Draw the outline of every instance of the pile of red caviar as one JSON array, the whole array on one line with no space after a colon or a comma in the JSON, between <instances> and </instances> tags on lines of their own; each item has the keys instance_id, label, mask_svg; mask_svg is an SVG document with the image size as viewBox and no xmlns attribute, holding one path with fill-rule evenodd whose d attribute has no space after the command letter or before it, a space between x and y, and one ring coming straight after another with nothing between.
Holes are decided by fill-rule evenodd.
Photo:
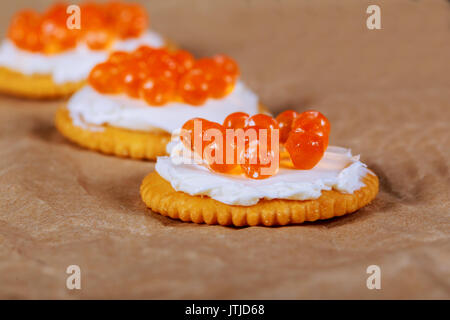
<instances>
[{"instance_id":1,"label":"pile of red caviar","mask_svg":"<svg viewBox=\"0 0 450 320\"><path fill-rule=\"evenodd\" d=\"M209 98L222 98L230 91L239 75L239 69L235 61L224 55L219 55L209 58L195 59L189 52L182 50L172 52L164 48L153 48L142 46L132 52L117 51L111 54L106 62L97 65L91 70L88 83L100 93L113 94L124 93L131 97L144 99L149 105L160 106L172 101L181 101L193 105L201 105Z\"/></svg>"},{"instance_id":2,"label":"pile of red caviar","mask_svg":"<svg viewBox=\"0 0 450 320\"><path fill-rule=\"evenodd\" d=\"M43 13L39 13L31 9L19 11L13 18L8 31L8 37L16 46L27 51L51 54L62 52L75 47L78 42L85 42L90 49L97 50L107 49L116 38L124 39L139 36L149 27L148 17L144 8L137 4L113 1L101 4L87 2L80 4L80 29L69 29L66 22L71 15L66 12L68 5L63 3L54 4Z\"/></svg>"},{"instance_id":3,"label":"pile of red caviar","mask_svg":"<svg viewBox=\"0 0 450 320\"><path fill-rule=\"evenodd\" d=\"M264 179L276 174L280 160L280 146L284 146L289 155L293 167L297 169L306 170L312 169L322 158L328 145L330 126L328 119L320 112L311 110L300 113L290 110L280 113L276 118L263 114L257 114L250 117L247 113L239 112L230 114L225 120L223 124L216 123L200 118L195 118L188 121L182 127L181 139L185 146L189 148L207 162L209 169L215 172L226 173L242 172L248 177L254 179ZM237 129L242 129L244 142L244 148L239 151L237 139ZM222 134L223 139L219 142L210 136L212 131L208 129L215 129ZM196 121L201 124L201 131L194 131L194 126ZM264 139L260 129L266 129L267 135ZM250 140L250 130L258 134ZM234 136L234 139L227 139L224 137L230 137L228 128ZM275 148L272 139L279 137ZM217 151L221 151L220 156L215 156ZM276 130L278 134L270 134ZM194 142L201 141L201 150L199 143Z\"/></svg>"}]
</instances>

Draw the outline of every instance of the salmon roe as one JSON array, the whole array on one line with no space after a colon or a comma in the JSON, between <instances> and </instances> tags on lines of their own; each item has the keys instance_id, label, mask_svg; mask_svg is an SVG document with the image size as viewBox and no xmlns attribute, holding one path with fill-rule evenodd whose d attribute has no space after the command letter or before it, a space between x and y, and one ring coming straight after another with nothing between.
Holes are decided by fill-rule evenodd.
<instances>
[{"instance_id":1,"label":"salmon roe","mask_svg":"<svg viewBox=\"0 0 450 320\"><path fill-rule=\"evenodd\" d=\"M137 4L114 1L107 3L94 3L88 2L80 4L80 29L68 29L66 20L71 16L66 12L68 5L63 3L57 3L48 8L45 12L39 13L33 10L23 10L18 12L11 21L8 32L9 39L18 47L24 50L49 54L53 54L65 51L75 47L78 42L84 42L92 50L102 50L108 48L116 38L125 39L141 35L149 27L149 20L144 8Z\"/></svg>"},{"instance_id":2,"label":"salmon roe","mask_svg":"<svg viewBox=\"0 0 450 320\"><path fill-rule=\"evenodd\" d=\"M246 126L249 116L247 113L241 112L236 112L227 116L224 121L223 125L227 128L236 129L243 128Z\"/></svg>"},{"instance_id":3,"label":"salmon roe","mask_svg":"<svg viewBox=\"0 0 450 320\"><path fill-rule=\"evenodd\" d=\"M201 156L211 171L222 173L240 173L251 179L267 179L278 172L280 163L280 145L284 145L290 157L292 165L295 169L306 170L313 169L322 158L328 145L328 139L330 131L330 124L327 118L319 112L311 110L301 113L291 110L282 113L275 119L269 115L261 114L251 116L242 112L236 112L227 116L222 124L198 118L191 119L183 125L181 139L185 146ZM210 134L208 129L216 129L214 134ZM216 133L222 134L222 139L217 139ZM208 134L214 135L214 139L208 138Z\"/></svg>"},{"instance_id":4,"label":"salmon roe","mask_svg":"<svg viewBox=\"0 0 450 320\"><path fill-rule=\"evenodd\" d=\"M280 141L281 143L285 143L288 138L290 132L292 128L292 125L295 119L297 118L298 114L296 111L291 110L287 110L277 115L276 119L279 125L280 133Z\"/></svg>"},{"instance_id":5,"label":"salmon roe","mask_svg":"<svg viewBox=\"0 0 450 320\"><path fill-rule=\"evenodd\" d=\"M89 82L92 87L101 93L118 94L123 93L133 98L144 99L150 106L161 106L172 101L181 101L194 106L203 105L208 98L220 98L226 95L234 85L239 73L237 66L232 59L224 56L219 60L215 57L195 60L191 54L184 50L170 51L165 48L153 48L146 46L142 46L131 52L118 51L111 53L106 64L115 70L109 73L102 63L102 67L92 69ZM105 88L111 80L115 84L110 88ZM225 63L234 67L224 67ZM115 78L111 79L112 72Z\"/></svg>"},{"instance_id":6,"label":"salmon roe","mask_svg":"<svg viewBox=\"0 0 450 320\"><path fill-rule=\"evenodd\" d=\"M328 145L329 136L331 127L329 121L323 114L318 111L312 110L308 110L297 115L296 119L292 122L292 130L296 132L303 131L313 133L319 136L321 136L324 144L324 149L326 149Z\"/></svg>"},{"instance_id":7,"label":"salmon roe","mask_svg":"<svg viewBox=\"0 0 450 320\"><path fill-rule=\"evenodd\" d=\"M270 177L278 172L279 166L279 145L277 140L275 149L271 140L271 131L265 126L255 126L251 125L245 127L246 136L244 152L240 156L241 164L241 168L246 177L253 179L265 179ZM246 138L251 136L250 131L252 131L256 134L251 138Z\"/></svg>"}]
</instances>

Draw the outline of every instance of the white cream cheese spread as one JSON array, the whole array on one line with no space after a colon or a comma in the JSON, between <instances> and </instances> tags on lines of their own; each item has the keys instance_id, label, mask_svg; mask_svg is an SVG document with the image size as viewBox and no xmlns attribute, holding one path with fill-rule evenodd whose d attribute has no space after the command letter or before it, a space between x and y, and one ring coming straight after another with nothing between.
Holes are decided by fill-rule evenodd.
<instances>
[{"instance_id":1,"label":"white cream cheese spread","mask_svg":"<svg viewBox=\"0 0 450 320\"><path fill-rule=\"evenodd\" d=\"M190 156L186 159L188 153L178 137L167 146L170 156L158 157L155 168L159 175L169 182L176 191L181 191L191 195L204 195L226 204L233 205L250 206L255 204L262 199L275 199L308 200L320 198L322 190L336 190L340 192L350 194L364 186L362 179L369 171L363 163L359 161L359 156L352 156L351 150L339 147L329 146L320 162L312 170L300 170L285 168L280 168L278 173L266 179L260 180L249 179L242 175L223 174L212 172L202 165L190 160Z\"/></svg>"},{"instance_id":2,"label":"white cream cheese spread","mask_svg":"<svg viewBox=\"0 0 450 320\"><path fill-rule=\"evenodd\" d=\"M91 87L86 86L72 96L67 106L74 124L83 127L92 128L92 124L98 126L105 124L126 129L146 131L161 130L169 132L181 128L186 121L192 118L199 117L221 123L230 113L241 111L252 115L259 112L258 96L239 80L231 93L220 99L208 99L202 106L195 106L180 102L171 102L162 106L154 107L147 104L144 100L132 98L124 94L112 95L101 94Z\"/></svg>"}]
</instances>

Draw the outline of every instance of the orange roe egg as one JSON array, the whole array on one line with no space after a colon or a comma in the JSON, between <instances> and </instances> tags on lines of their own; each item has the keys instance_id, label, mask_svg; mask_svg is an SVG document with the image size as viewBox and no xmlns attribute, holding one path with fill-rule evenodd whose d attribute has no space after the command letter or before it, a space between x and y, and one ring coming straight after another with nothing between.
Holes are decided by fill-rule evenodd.
<instances>
[{"instance_id":1,"label":"orange roe egg","mask_svg":"<svg viewBox=\"0 0 450 320\"><path fill-rule=\"evenodd\" d=\"M178 90L179 95L188 103L194 105L200 105L204 103L208 97L208 88L209 90L208 82L202 70L198 69L190 69L181 79L179 83Z\"/></svg>"},{"instance_id":2,"label":"orange roe egg","mask_svg":"<svg viewBox=\"0 0 450 320\"><path fill-rule=\"evenodd\" d=\"M114 52L110 54L108 58L108 62L110 62L114 64L120 64L125 62L130 59L130 55L128 52L122 51L114 51Z\"/></svg>"},{"instance_id":3,"label":"orange roe egg","mask_svg":"<svg viewBox=\"0 0 450 320\"><path fill-rule=\"evenodd\" d=\"M322 138L322 139L324 146L324 150L326 150L328 146L329 142L329 134L324 127L315 126L307 131L309 133L311 133L317 135ZM300 130L298 126L296 130L297 132L302 130L301 129Z\"/></svg>"},{"instance_id":4,"label":"orange roe egg","mask_svg":"<svg viewBox=\"0 0 450 320\"><path fill-rule=\"evenodd\" d=\"M212 98L219 99L224 97L227 93L228 84L225 78L219 76L215 76L210 80L208 84L209 86L209 93Z\"/></svg>"},{"instance_id":5,"label":"orange roe egg","mask_svg":"<svg viewBox=\"0 0 450 320\"><path fill-rule=\"evenodd\" d=\"M288 138L290 132L292 128L292 125L295 119L297 118L298 114L296 111L292 110L287 110L277 115L276 119L278 123L280 131L280 143L285 143Z\"/></svg>"},{"instance_id":6,"label":"orange roe egg","mask_svg":"<svg viewBox=\"0 0 450 320\"><path fill-rule=\"evenodd\" d=\"M29 51L34 52L42 51L44 47L41 37L39 32L34 30L28 30L26 34L25 38L22 44L22 48Z\"/></svg>"},{"instance_id":7,"label":"orange roe egg","mask_svg":"<svg viewBox=\"0 0 450 320\"><path fill-rule=\"evenodd\" d=\"M41 21L41 16L36 12L32 10L24 10L17 13L13 18L8 31L8 36L19 48L30 51L35 52L40 51L44 48L41 39L40 31Z\"/></svg>"},{"instance_id":8,"label":"orange roe egg","mask_svg":"<svg viewBox=\"0 0 450 320\"><path fill-rule=\"evenodd\" d=\"M43 45L43 51L48 54L56 53L70 49L76 46L79 34L79 30L73 29L68 29L66 25L67 15L66 10L67 6L64 4L58 3L49 8L43 15L39 32L40 32Z\"/></svg>"},{"instance_id":9,"label":"orange roe egg","mask_svg":"<svg viewBox=\"0 0 450 320\"><path fill-rule=\"evenodd\" d=\"M86 43L89 48L93 50L102 50L106 48L111 44L114 39L114 32L109 28L108 21L108 17L104 7L98 4L94 3L85 3L80 6L81 16L81 31L83 39Z\"/></svg>"},{"instance_id":10,"label":"orange roe egg","mask_svg":"<svg viewBox=\"0 0 450 320\"><path fill-rule=\"evenodd\" d=\"M147 47L147 49L143 49L146 47L142 46L137 50L141 50L143 53L147 54L142 56L142 60L143 59L150 65L151 65L156 62L161 62L165 60L166 59L170 58L170 54L169 53L165 48L151 48Z\"/></svg>"},{"instance_id":11,"label":"orange roe egg","mask_svg":"<svg viewBox=\"0 0 450 320\"><path fill-rule=\"evenodd\" d=\"M270 130L279 129L279 126L277 121L272 117L268 115L264 114L258 114L251 116L247 121L247 126L254 126L267 129Z\"/></svg>"},{"instance_id":12,"label":"orange roe egg","mask_svg":"<svg viewBox=\"0 0 450 320\"><path fill-rule=\"evenodd\" d=\"M238 77L240 73L239 67L238 66L236 62L231 58L225 55L217 55L212 58L215 62L220 68L227 83L231 83L235 82Z\"/></svg>"},{"instance_id":13,"label":"orange roe egg","mask_svg":"<svg viewBox=\"0 0 450 320\"><path fill-rule=\"evenodd\" d=\"M249 116L247 113L241 112L236 112L227 116L224 121L223 124L225 128L229 128L236 129L243 128L246 126Z\"/></svg>"},{"instance_id":14,"label":"orange roe egg","mask_svg":"<svg viewBox=\"0 0 450 320\"><path fill-rule=\"evenodd\" d=\"M149 77L143 81L140 90L140 94L143 99L149 104L153 106L160 106L170 101L174 98L176 90L176 86L174 81L163 77L159 78Z\"/></svg>"},{"instance_id":15,"label":"orange roe egg","mask_svg":"<svg viewBox=\"0 0 450 320\"><path fill-rule=\"evenodd\" d=\"M202 58L195 62L195 67L201 69L205 75L209 87L208 91L210 96L217 99L221 98L226 95L229 83L226 75L219 64L215 60L211 58Z\"/></svg>"},{"instance_id":16,"label":"orange roe egg","mask_svg":"<svg viewBox=\"0 0 450 320\"><path fill-rule=\"evenodd\" d=\"M222 173L228 173L232 171L238 167L236 159L236 147L232 144L227 145L224 140L224 145L221 146L217 143L212 143L206 146L205 153L207 154L206 158L207 166L211 171ZM232 155L227 155L230 153ZM207 155L211 154L211 156Z\"/></svg>"},{"instance_id":17,"label":"orange roe egg","mask_svg":"<svg viewBox=\"0 0 450 320\"><path fill-rule=\"evenodd\" d=\"M122 85L120 75L120 70L118 66L109 62L105 62L95 66L91 71L88 78L90 85L94 87L98 92L108 94L115 94L121 92Z\"/></svg>"},{"instance_id":18,"label":"orange roe egg","mask_svg":"<svg viewBox=\"0 0 450 320\"><path fill-rule=\"evenodd\" d=\"M326 149L328 146L330 130L330 124L328 119L321 113L317 111L312 110L306 111L298 115L294 121L292 126L292 130L297 131L304 131L317 134L323 138L324 148Z\"/></svg>"},{"instance_id":19,"label":"orange roe egg","mask_svg":"<svg viewBox=\"0 0 450 320\"><path fill-rule=\"evenodd\" d=\"M286 142L285 146L289 154L293 164L295 168L303 170L308 170L314 168L318 162L322 159L325 149L324 142L324 138L314 133L302 131L292 131L289 136Z\"/></svg>"},{"instance_id":20,"label":"orange roe egg","mask_svg":"<svg viewBox=\"0 0 450 320\"><path fill-rule=\"evenodd\" d=\"M90 2L81 3L80 7L81 17L80 15L81 25L81 31L83 32L92 29L107 28L108 22L108 16L107 12L104 7L99 4Z\"/></svg>"},{"instance_id":21,"label":"orange roe egg","mask_svg":"<svg viewBox=\"0 0 450 320\"><path fill-rule=\"evenodd\" d=\"M182 50L170 53L166 48L153 48L146 46L141 46L133 52L128 53L119 51L110 55L108 62L118 65L122 71L121 75L124 92L133 98L142 97L152 105L161 105L171 101L180 99L191 105L201 105L209 98L221 98L226 94L229 84L224 79L224 72L215 60L210 58L201 59L196 62L190 53ZM146 83L144 88L144 79Z\"/></svg>"},{"instance_id":22,"label":"orange roe egg","mask_svg":"<svg viewBox=\"0 0 450 320\"><path fill-rule=\"evenodd\" d=\"M143 45L143 46L138 47L135 51L134 50L131 54L133 58L143 60L149 57L155 50L154 48Z\"/></svg>"},{"instance_id":23,"label":"orange roe egg","mask_svg":"<svg viewBox=\"0 0 450 320\"><path fill-rule=\"evenodd\" d=\"M113 41L114 40L114 36L112 32L106 29L100 28L98 29L91 29L86 32L84 36L85 41L88 47L93 50L103 50L109 47Z\"/></svg>"},{"instance_id":24,"label":"orange roe egg","mask_svg":"<svg viewBox=\"0 0 450 320\"><path fill-rule=\"evenodd\" d=\"M159 60L155 61L148 65L148 69L149 73L150 74L155 77L161 77L165 78L170 79L173 81L177 81L179 76L176 70L176 66L174 62L174 61L169 58L166 60Z\"/></svg>"},{"instance_id":25,"label":"orange roe egg","mask_svg":"<svg viewBox=\"0 0 450 320\"><path fill-rule=\"evenodd\" d=\"M193 67L195 60L193 56L187 51L183 50L178 50L173 56L177 64L177 73L182 74L189 70Z\"/></svg>"},{"instance_id":26,"label":"orange roe egg","mask_svg":"<svg viewBox=\"0 0 450 320\"><path fill-rule=\"evenodd\" d=\"M79 39L85 41L89 48L96 50L104 49L108 47L116 37L124 38L137 37L148 28L148 18L146 12L140 5L115 2L106 4L86 3L80 4L81 18L81 29L69 29L66 25L68 17L67 4L58 3L50 7L41 15L29 10L20 12L13 18L9 29L8 36L18 47L29 51L50 54L61 52L75 47Z\"/></svg>"},{"instance_id":27,"label":"orange roe egg","mask_svg":"<svg viewBox=\"0 0 450 320\"><path fill-rule=\"evenodd\" d=\"M172 53L168 52L169 51L165 48L157 48L152 50L152 54L148 57L146 61L147 61L149 65L158 64L172 70L176 70L177 68L177 62Z\"/></svg>"},{"instance_id":28,"label":"orange roe egg","mask_svg":"<svg viewBox=\"0 0 450 320\"><path fill-rule=\"evenodd\" d=\"M114 10L114 7L110 12L113 16L114 14L115 22L114 26L117 33L121 38L137 37L145 30L148 28L148 17L146 12L140 5L136 4L127 4L123 3L118 11L111 11Z\"/></svg>"},{"instance_id":29,"label":"orange roe egg","mask_svg":"<svg viewBox=\"0 0 450 320\"><path fill-rule=\"evenodd\" d=\"M77 43L77 34L72 30L68 30L64 25L60 25L56 24L53 20L47 19L42 22L41 29L41 39L43 47L43 51L48 54L58 53L75 47Z\"/></svg>"},{"instance_id":30,"label":"orange roe egg","mask_svg":"<svg viewBox=\"0 0 450 320\"><path fill-rule=\"evenodd\" d=\"M197 60L194 64L194 68L201 69L208 81L209 80L213 77L213 76L219 72L219 68L212 58L202 58Z\"/></svg>"},{"instance_id":31,"label":"orange roe egg","mask_svg":"<svg viewBox=\"0 0 450 320\"><path fill-rule=\"evenodd\" d=\"M307 131L315 130L319 128L323 128L328 136L330 132L330 124L328 119L321 113L318 111L310 110L301 113L298 115L293 124L293 129L296 130L300 128Z\"/></svg>"},{"instance_id":32,"label":"orange roe egg","mask_svg":"<svg viewBox=\"0 0 450 320\"><path fill-rule=\"evenodd\" d=\"M254 179L265 179L275 174L279 168L279 154L278 150L272 148L270 141L270 137L264 140L261 135L261 129L267 129L266 127L254 126L249 126L244 130L248 131L253 129L256 135L253 139L249 139L245 144L245 149L242 155L240 155L241 159L241 169L247 177Z\"/></svg>"},{"instance_id":33,"label":"orange roe egg","mask_svg":"<svg viewBox=\"0 0 450 320\"><path fill-rule=\"evenodd\" d=\"M140 61L144 62L148 70L149 74L154 77L164 77L170 79L177 80L179 76L177 70L177 62L173 56L164 48L152 49L146 53L145 49L142 48Z\"/></svg>"},{"instance_id":34,"label":"orange roe egg","mask_svg":"<svg viewBox=\"0 0 450 320\"><path fill-rule=\"evenodd\" d=\"M207 120L202 118L194 118L187 121L182 127L180 138L184 145L189 148L197 154L203 158L205 154L205 148L212 143L219 143L215 141L216 137L217 136L213 135L218 133L223 134L224 128L220 124L213 122ZM210 149L213 155L214 155L215 150ZM217 129L214 131L207 131L210 129Z\"/></svg>"},{"instance_id":35,"label":"orange roe egg","mask_svg":"<svg viewBox=\"0 0 450 320\"><path fill-rule=\"evenodd\" d=\"M203 136L203 141L204 145L203 152L203 157L205 160L209 169L215 172L226 173L231 171L238 166L236 151L234 143L227 143L225 129L222 125L214 122L209 122L205 124Z\"/></svg>"},{"instance_id":36,"label":"orange roe egg","mask_svg":"<svg viewBox=\"0 0 450 320\"><path fill-rule=\"evenodd\" d=\"M130 96L130 97L137 98L140 96L143 83L148 78L149 74L146 68L140 66L137 62L131 61L125 61L127 62L122 62L122 66L121 79L123 87L124 92Z\"/></svg>"},{"instance_id":37,"label":"orange roe egg","mask_svg":"<svg viewBox=\"0 0 450 320\"><path fill-rule=\"evenodd\" d=\"M195 141L203 141L203 133L204 129L209 121L205 119L201 118L194 118L185 122L182 128L180 138L184 145L194 151L195 145ZM199 129L194 131L196 124Z\"/></svg>"}]
</instances>

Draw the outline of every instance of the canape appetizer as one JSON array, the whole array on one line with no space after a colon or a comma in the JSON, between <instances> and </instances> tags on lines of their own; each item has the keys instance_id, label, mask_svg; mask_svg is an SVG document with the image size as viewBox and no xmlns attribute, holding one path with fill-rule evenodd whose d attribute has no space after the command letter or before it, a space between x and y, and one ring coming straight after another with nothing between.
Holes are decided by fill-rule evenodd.
<instances>
[{"instance_id":1,"label":"canape appetizer","mask_svg":"<svg viewBox=\"0 0 450 320\"><path fill-rule=\"evenodd\" d=\"M168 146L169 156L158 157L154 171L144 179L140 190L142 199L151 210L174 219L199 223L242 226L264 225L269 226L295 224L340 216L353 212L370 203L378 193L378 177L347 149L328 145L331 123L318 111L308 111L301 113L286 111L275 119L267 115L259 114L251 116L241 113L233 113L222 123L213 122L203 119L192 119L186 122Z\"/></svg>"},{"instance_id":2,"label":"canape appetizer","mask_svg":"<svg viewBox=\"0 0 450 320\"><path fill-rule=\"evenodd\" d=\"M111 51L116 50L130 51L144 44L154 47L172 46L158 34L149 30L149 21L146 11L138 4L115 2L111 2L99 4L88 2L79 5L79 28L69 28L68 20L70 16L67 11L68 4L58 3L50 7L44 13L39 13L33 10L21 10L12 18L6 38L0 46L0 92L20 97L35 98L57 98L69 95L84 85L88 74L95 65L106 59Z\"/></svg>"},{"instance_id":3,"label":"canape appetizer","mask_svg":"<svg viewBox=\"0 0 450 320\"><path fill-rule=\"evenodd\" d=\"M170 139L172 131L181 127L186 120L195 117L201 117L214 121L223 121L230 112L242 111L252 115L261 111L258 98L239 78L239 67L233 59L221 54L210 58L195 59L189 52L182 50L169 51L163 48L157 49L144 46L132 52L117 51L111 54L108 60L95 66L88 77L88 85L71 97L66 106L59 108L56 117L56 126L64 136L83 147L109 154L140 159L154 159L158 156L166 154L166 146Z\"/></svg>"}]
</instances>

